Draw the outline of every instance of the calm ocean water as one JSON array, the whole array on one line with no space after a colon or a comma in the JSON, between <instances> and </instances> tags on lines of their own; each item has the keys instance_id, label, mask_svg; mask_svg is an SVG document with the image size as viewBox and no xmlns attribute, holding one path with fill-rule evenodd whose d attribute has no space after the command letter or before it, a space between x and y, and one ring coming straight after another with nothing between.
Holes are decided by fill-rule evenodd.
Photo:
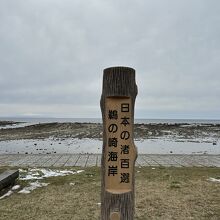
<instances>
[{"instance_id":1,"label":"calm ocean water","mask_svg":"<svg viewBox=\"0 0 220 220\"><path fill-rule=\"evenodd\" d=\"M0 116L0 120L15 121L20 122L37 123L41 123L60 122L77 122L81 123L85 122L96 123L102 123L102 119L100 118L19 118L21 117L17 118L1 118ZM166 123L171 124L180 123L199 124L220 124L220 120L216 120L198 119L135 119L135 123Z\"/></svg>"}]
</instances>

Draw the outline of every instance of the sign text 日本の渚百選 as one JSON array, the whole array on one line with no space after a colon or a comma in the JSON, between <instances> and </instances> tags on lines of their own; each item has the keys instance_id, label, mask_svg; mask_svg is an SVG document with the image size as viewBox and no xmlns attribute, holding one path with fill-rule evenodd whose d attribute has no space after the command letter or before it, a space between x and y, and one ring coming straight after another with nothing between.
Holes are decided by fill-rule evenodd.
<instances>
[{"instance_id":1,"label":"sign text \u65e5\u672c\u306e\u6e1a\u767e\u9078","mask_svg":"<svg viewBox=\"0 0 220 220\"><path fill-rule=\"evenodd\" d=\"M131 190L133 177L132 179L133 172L134 154L135 153L132 147L133 144L132 121L131 100L128 98L106 98L106 114L105 114L107 137L107 147L105 148L106 168L105 176L106 180L106 185L105 187L107 191L122 193Z\"/></svg>"}]
</instances>

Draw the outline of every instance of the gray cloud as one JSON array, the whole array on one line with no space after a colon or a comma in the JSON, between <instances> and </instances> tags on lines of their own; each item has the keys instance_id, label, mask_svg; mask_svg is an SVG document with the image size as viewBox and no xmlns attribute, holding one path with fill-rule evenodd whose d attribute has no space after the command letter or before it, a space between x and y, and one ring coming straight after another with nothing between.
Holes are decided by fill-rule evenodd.
<instances>
[{"instance_id":1,"label":"gray cloud","mask_svg":"<svg viewBox=\"0 0 220 220\"><path fill-rule=\"evenodd\" d=\"M101 94L102 70L107 67L121 65L130 66L136 69L139 89L136 106L136 117L171 118L220 118L220 104L219 100L220 92L220 28L219 1L215 0L211 1L200 0L184 1L169 0L133 1L124 0L116 1L105 1L97 0L87 1L29 0L10 1L2 0L0 10L0 116L33 114L74 117L100 117L99 100ZM55 108L56 104L60 108Z\"/></svg>"}]
</instances>

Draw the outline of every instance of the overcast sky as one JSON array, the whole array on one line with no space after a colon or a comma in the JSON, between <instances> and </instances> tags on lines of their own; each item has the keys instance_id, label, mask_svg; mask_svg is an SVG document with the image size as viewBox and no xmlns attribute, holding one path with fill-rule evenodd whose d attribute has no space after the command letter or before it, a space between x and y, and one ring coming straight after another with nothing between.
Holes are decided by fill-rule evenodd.
<instances>
[{"instance_id":1,"label":"overcast sky","mask_svg":"<svg viewBox=\"0 0 220 220\"><path fill-rule=\"evenodd\" d=\"M181 118L220 119L220 0L135 0L4 0L0 0L0 117L7 116L83 117L101 117L99 103L102 85L102 72L104 68L112 66L128 66L136 69L136 78L139 91L136 102L135 118Z\"/></svg>"}]
</instances>

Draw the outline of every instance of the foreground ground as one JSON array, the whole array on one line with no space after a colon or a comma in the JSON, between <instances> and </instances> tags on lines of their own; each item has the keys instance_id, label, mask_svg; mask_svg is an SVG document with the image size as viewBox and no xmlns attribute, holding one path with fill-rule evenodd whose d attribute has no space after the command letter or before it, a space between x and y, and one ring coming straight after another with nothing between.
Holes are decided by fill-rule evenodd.
<instances>
[{"instance_id":1,"label":"foreground ground","mask_svg":"<svg viewBox=\"0 0 220 220\"><path fill-rule=\"evenodd\" d=\"M136 213L135 220L159 219L163 220L176 219L194 219L198 220L207 219L215 220L220 219L220 183L216 182L212 182L208 180L211 177L218 179L220 178L220 168L169 168L157 167L152 169L152 167L147 167L143 168L136 168ZM9 197L0 201L0 220L16 219L18 220L29 219L37 219L44 220L48 219L53 220L57 219L67 220L71 219L78 220L96 220L100 218L100 172L99 168L86 168L84 172L74 175L63 177L51 177L43 181L51 183L46 187L37 189L29 194L21 194L15 193ZM23 186L28 183L20 180L17 182Z\"/></svg>"}]
</instances>

